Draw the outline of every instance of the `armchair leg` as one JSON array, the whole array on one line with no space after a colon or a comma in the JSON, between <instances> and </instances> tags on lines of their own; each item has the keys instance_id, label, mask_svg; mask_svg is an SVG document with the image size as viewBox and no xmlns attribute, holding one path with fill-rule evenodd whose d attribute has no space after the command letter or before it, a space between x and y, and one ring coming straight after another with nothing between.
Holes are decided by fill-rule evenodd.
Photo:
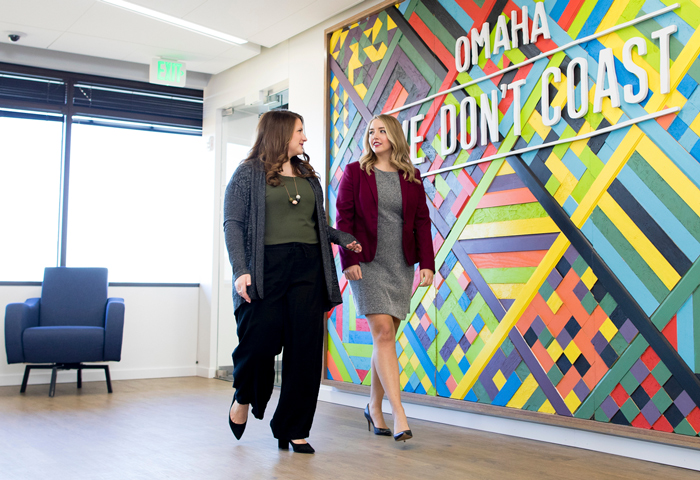
<instances>
[{"instance_id":1,"label":"armchair leg","mask_svg":"<svg viewBox=\"0 0 700 480\"><path fill-rule=\"evenodd\" d=\"M82 368L80 365L77 369L77 388L81 388L82 386Z\"/></svg>"},{"instance_id":2,"label":"armchair leg","mask_svg":"<svg viewBox=\"0 0 700 480\"><path fill-rule=\"evenodd\" d=\"M113 393L112 387L111 384L111 379L108 365L104 365L106 380L108 391L109 394Z\"/></svg>"},{"instance_id":3,"label":"armchair leg","mask_svg":"<svg viewBox=\"0 0 700 480\"><path fill-rule=\"evenodd\" d=\"M25 368L24 376L22 381L20 393L25 393L29 376L31 368L32 367L28 364Z\"/></svg>"},{"instance_id":4,"label":"armchair leg","mask_svg":"<svg viewBox=\"0 0 700 480\"><path fill-rule=\"evenodd\" d=\"M52 369L51 382L50 384L49 397L53 397L55 393L56 382L58 366L54 366Z\"/></svg>"}]
</instances>

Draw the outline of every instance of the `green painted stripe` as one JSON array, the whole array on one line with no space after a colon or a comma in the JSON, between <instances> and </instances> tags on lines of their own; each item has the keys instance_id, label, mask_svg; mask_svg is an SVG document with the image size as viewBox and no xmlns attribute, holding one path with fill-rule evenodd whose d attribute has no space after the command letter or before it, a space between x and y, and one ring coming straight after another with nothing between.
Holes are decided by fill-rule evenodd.
<instances>
[{"instance_id":1,"label":"green painted stripe","mask_svg":"<svg viewBox=\"0 0 700 480\"><path fill-rule=\"evenodd\" d=\"M492 162L474 191L469 201L455 223L440 249L436 257L436 265L442 265L446 257L450 252L454 244L458 239L464 228L475 211L478 204L492 182L505 159L499 159Z\"/></svg>"},{"instance_id":2,"label":"green painted stripe","mask_svg":"<svg viewBox=\"0 0 700 480\"><path fill-rule=\"evenodd\" d=\"M642 335L638 335L617 361L601 380L597 384L579 407L574 414L574 417L588 419L592 417L595 411L623 378L649 345L644 339Z\"/></svg>"},{"instance_id":3,"label":"green painted stripe","mask_svg":"<svg viewBox=\"0 0 700 480\"><path fill-rule=\"evenodd\" d=\"M583 3L579 11L567 32L571 38L577 38L587 19L588 19L597 3L589 1Z\"/></svg>"},{"instance_id":4,"label":"green painted stripe","mask_svg":"<svg viewBox=\"0 0 700 480\"><path fill-rule=\"evenodd\" d=\"M404 35L399 41L400 46L404 52L424 78L426 82L432 86L431 90L438 88L442 82L442 80L438 78L433 70L429 67L415 48ZM425 102L430 104L431 102Z\"/></svg>"},{"instance_id":5,"label":"green painted stripe","mask_svg":"<svg viewBox=\"0 0 700 480\"><path fill-rule=\"evenodd\" d=\"M700 285L700 259L698 259L675 286L668 296L664 299L651 317L652 323L661 331L687 300L694 291L697 293L698 286ZM700 332L700 317L695 317L695 322Z\"/></svg>"},{"instance_id":6,"label":"green painted stripe","mask_svg":"<svg viewBox=\"0 0 700 480\"><path fill-rule=\"evenodd\" d=\"M342 161L345 155L345 151L354 140L354 135L362 119L361 115L358 110L349 128L348 132L344 138L336 156L335 157L330 169L329 170L329 174L334 174L337 169Z\"/></svg>"},{"instance_id":7,"label":"green painted stripe","mask_svg":"<svg viewBox=\"0 0 700 480\"><path fill-rule=\"evenodd\" d=\"M498 325L499 321L495 316L486 302L484 302L483 307L480 309L479 314L490 332L494 332Z\"/></svg>"},{"instance_id":8,"label":"green painted stripe","mask_svg":"<svg viewBox=\"0 0 700 480\"><path fill-rule=\"evenodd\" d=\"M653 271L612 222L602 211L599 207L596 207L590 217L594 224L615 249L638 278L646 287L659 303L668 295L669 291Z\"/></svg>"},{"instance_id":9,"label":"green painted stripe","mask_svg":"<svg viewBox=\"0 0 700 480\"><path fill-rule=\"evenodd\" d=\"M451 55L454 55L454 51L456 40L443 26L431 12L421 3L416 8L415 12L426 25L429 29L438 39Z\"/></svg>"},{"instance_id":10,"label":"green painted stripe","mask_svg":"<svg viewBox=\"0 0 700 480\"><path fill-rule=\"evenodd\" d=\"M386 53L382 59L365 96L367 100L371 99L379 83L399 42L403 35L397 27L396 32L390 44L388 45Z\"/></svg>"},{"instance_id":11,"label":"green painted stripe","mask_svg":"<svg viewBox=\"0 0 700 480\"><path fill-rule=\"evenodd\" d=\"M627 163L637 175L674 215L687 230L694 236L696 240L700 241L700 219L695 213L650 165L646 161L639 152L634 152Z\"/></svg>"},{"instance_id":12,"label":"green painted stripe","mask_svg":"<svg viewBox=\"0 0 700 480\"><path fill-rule=\"evenodd\" d=\"M480 224L525 219L546 218L548 215L542 206L537 202L484 208L477 209L467 224Z\"/></svg>"},{"instance_id":13,"label":"green painted stripe","mask_svg":"<svg viewBox=\"0 0 700 480\"><path fill-rule=\"evenodd\" d=\"M693 341L695 357L694 368L694 373L700 374L700 287L694 291L692 299L693 305Z\"/></svg>"},{"instance_id":14,"label":"green painted stripe","mask_svg":"<svg viewBox=\"0 0 700 480\"><path fill-rule=\"evenodd\" d=\"M339 354L337 348L330 335L329 334L328 349L341 376L342 381L352 383L352 380L342 359Z\"/></svg>"},{"instance_id":15,"label":"green painted stripe","mask_svg":"<svg viewBox=\"0 0 700 480\"><path fill-rule=\"evenodd\" d=\"M592 185L595 180L595 178L589 170L586 170L581 177L578 182L576 186L572 191L570 196L579 204L582 202L586 194L590 189Z\"/></svg>"},{"instance_id":16,"label":"green painted stripe","mask_svg":"<svg viewBox=\"0 0 700 480\"><path fill-rule=\"evenodd\" d=\"M344 347L349 356L367 357L371 357L373 349L373 347L370 343L369 345L365 344L360 344L344 343Z\"/></svg>"},{"instance_id":17,"label":"green painted stripe","mask_svg":"<svg viewBox=\"0 0 700 480\"><path fill-rule=\"evenodd\" d=\"M488 284L524 284L530 279L536 268L537 267L513 267L511 268L495 268L479 269L480 274Z\"/></svg>"}]
</instances>

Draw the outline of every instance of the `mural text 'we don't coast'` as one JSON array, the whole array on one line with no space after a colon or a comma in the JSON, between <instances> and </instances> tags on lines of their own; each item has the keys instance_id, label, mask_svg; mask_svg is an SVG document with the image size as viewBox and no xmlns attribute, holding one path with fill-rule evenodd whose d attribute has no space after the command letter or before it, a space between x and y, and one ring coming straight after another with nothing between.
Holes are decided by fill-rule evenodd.
<instances>
[{"instance_id":1,"label":"mural text 'we don't coast'","mask_svg":"<svg viewBox=\"0 0 700 480\"><path fill-rule=\"evenodd\" d=\"M688 0L666 5L660 1L520 0L410 0L392 5L328 34L329 211L332 222L338 185L347 163L360 159L364 129L374 114L389 113L401 120L427 192L438 273L431 288L414 288L410 313L396 337L403 391L528 411L697 437L700 430L700 107L700 2ZM326 381L368 385L372 345L367 319L355 315L350 288L341 277L344 303L329 314Z\"/></svg>"}]
</instances>

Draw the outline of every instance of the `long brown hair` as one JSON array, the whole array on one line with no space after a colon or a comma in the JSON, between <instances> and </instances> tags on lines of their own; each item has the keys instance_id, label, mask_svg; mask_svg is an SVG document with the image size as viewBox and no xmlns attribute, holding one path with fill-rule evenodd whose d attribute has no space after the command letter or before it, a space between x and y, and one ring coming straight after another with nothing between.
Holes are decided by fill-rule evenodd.
<instances>
[{"instance_id":1,"label":"long brown hair","mask_svg":"<svg viewBox=\"0 0 700 480\"><path fill-rule=\"evenodd\" d=\"M404 179L411 182L420 183L415 174L415 168L410 159L410 148L407 142L401 125L397 119L389 115L381 114L374 116L368 124L364 135L363 142L365 152L361 157L359 161L361 169L371 176L371 174L378 159L369 142L369 131L374 120L380 120L385 126L387 137L392 147L392 151L390 159L390 164L403 174Z\"/></svg>"},{"instance_id":2,"label":"long brown hair","mask_svg":"<svg viewBox=\"0 0 700 480\"><path fill-rule=\"evenodd\" d=\"M279 178L280 172L284 163L289 160L288 153L289 144L294 132L297 119L303 123L303 117L296 113L284 110L273 110L263 114L258 121L256 140L253 146L244 162L260 162L264 167L266 175L266 183L273 186L278 186L282 183ZM301 156L292 157L290 161L295 175L304 178L314 177L318 176L311 165L307 154L303 152Z\"/></svg>"}]
</instances>

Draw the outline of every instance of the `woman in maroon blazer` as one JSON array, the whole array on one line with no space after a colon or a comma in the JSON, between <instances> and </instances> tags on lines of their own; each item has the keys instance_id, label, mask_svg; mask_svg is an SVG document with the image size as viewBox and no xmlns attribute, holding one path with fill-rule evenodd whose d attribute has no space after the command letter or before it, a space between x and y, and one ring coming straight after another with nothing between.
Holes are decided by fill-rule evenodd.
<instances>
[{"instance_id":1,"label":"woman in maroon blazer","mask_svg":"<svg viewBox=\"0 0 700 480\"><path fill-rule=\"evenodd\" d=\"M361 253L340 251L342 270L350 283L358 315L365 315L369 323L374 345L371 361L371 380L370 401L364 412L369 428L371 423L377 435L391 435L382 415L382 400L385 392L392 407L394 422L394 437L396 441L406 440L412 437L401 401L398 365L395 345L398 326L409 312L415 264L420 263L420 286L427 286L432 283L435 267L429 216L424 189L419 172L410 161L409 148L399 122L393 116L377 115L369 124L364 136L364 153L360 160L347 166L340 183L337 201L337 226L339 230L352 234L363 247Z\"/></svg>"}]
</instances>

